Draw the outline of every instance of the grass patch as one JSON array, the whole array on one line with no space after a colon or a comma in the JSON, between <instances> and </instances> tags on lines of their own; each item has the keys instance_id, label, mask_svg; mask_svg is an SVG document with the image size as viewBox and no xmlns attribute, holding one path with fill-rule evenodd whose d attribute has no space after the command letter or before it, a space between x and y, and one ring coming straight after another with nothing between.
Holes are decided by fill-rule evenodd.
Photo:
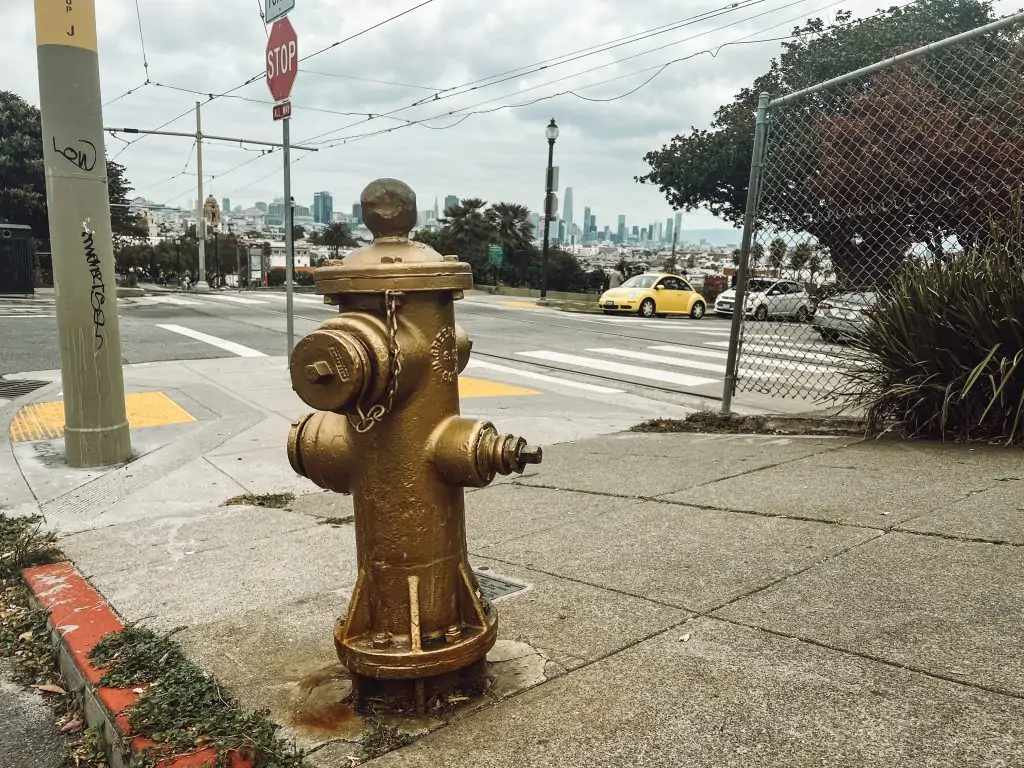
<instances>
[{"instance_id":1,"label":"grass patch","mask_svg":"<svg viewBox=\"0 0 1024 768\"><path fill-rule=\"evenodd\" d=\"M773 416L744 416L733 414L726 414L705 410L691 414L683 419L653 419L634 426L630 431L644 433L688 433L721 434L806 435L832 435L863 436L866 431L865 423L856 419L787 417Z\"/></svg>"},{"instance_id":2,"label":"grass patch","mask_svg":"<svg viewBox=\"0 0 1024 768\"><path fill-rule=\"evenodd\" d=\"M324 525L330 525L333 527L339 527L345 525L352 524L354 521L354 514L342 517L331 517L320 519L317 524Z\"/></svg>"},{"instance_id":3,"label":"grass patch","mask_svg":"<svg viewBox=\"0 0 1024 768\"><path fill-rule=\"evenodd\" d=\"M235 698L213 678L188 659L170 633L159 634L147 628L132 625L119 632L106 635L89 655L96 666L107 669L100 683L118 687L145 687L144 691L128 712L132 733L149 737L165 746L147 751L147 758L153 764L157 758L205 747L214 747L218 750L217 767L230 766L232 753L251 758L257 768L295 768L306 765L301 752L293 745L278 736L278 726L269 720L267 711L246 713Z\"/></svg>"},{"instance_id":4,"label":"grass patch","mask_svg":"<svg viewBox=\"0 0 1024 768\"><path fill-rule=\"evenodd\" d=\"M360 743L369 760L394 750L407 746L413 742L413 738L411 734L400 731L397 727L389 726L377 719L373 724L373 728L361 736Z\"/></svg>"},{"instance_id":5,"label":"grass patch","mask_svg":"<svg viewBox=\"0 0 1024 768\"><path fill-rule=\"evenodd\" d=\"M20 575L20 569L60 561L63 555L57 546L57 534L43 529L43 520L41 516L13 517L0 513L0 654L13 660L12 675L15 681L24 685L59 684L59 676L53 664L53 643L47 624L47 612L31 608L28 589Z\"/></svg>"},{"instance_id":6,"label":"grass patch","mask_svg":"<svg viewBox=\"0 0 1024 768\"><path fill-rule=\"evenodd\" d=\"M296 497L293 493L279 493L257 494L246 493L227 499L220 506L246 505L267 508L286 509L294 502Z\"/></svg>"}]
</instances>

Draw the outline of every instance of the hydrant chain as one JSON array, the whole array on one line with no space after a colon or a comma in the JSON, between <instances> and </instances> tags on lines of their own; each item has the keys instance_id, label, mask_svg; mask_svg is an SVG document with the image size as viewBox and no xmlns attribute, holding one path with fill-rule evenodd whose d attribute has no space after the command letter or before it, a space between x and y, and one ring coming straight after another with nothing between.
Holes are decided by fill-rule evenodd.
<instances>
[{"instance_id":1,"label":"hydrant chain","mask_svg":"<svg viewBox=\"0 0 1024 768\"><path fill-rule=\"evenodd\" d=\"M366 434L391 411L398 387L401 370L401 348L398 336L398 298L402 292L385 291L385 305L389 363L389 379L386 391L386 404L376 403L365 414L360 403L356 403L357 417L349 417L350 424L359 434Z\"/></svg>"}]
</instances>

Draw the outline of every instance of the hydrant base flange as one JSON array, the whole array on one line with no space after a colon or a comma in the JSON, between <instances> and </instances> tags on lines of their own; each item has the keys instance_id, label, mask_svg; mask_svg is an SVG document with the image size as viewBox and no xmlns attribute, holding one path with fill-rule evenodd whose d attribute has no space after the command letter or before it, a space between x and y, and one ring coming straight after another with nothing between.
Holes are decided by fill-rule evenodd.
<instances>
[{"instance_id":1,"label":"hydrant base flange","mask_svg":"<svg viewBox=\"0 0 1024 768\"><path fill-rule=\"evenodd\" d=\"M362 713L391 712L396 713L414 711L422 715L451 706L453 699L479 695L485 692L488 683L486 661L481 659L468 666L445 674L424 678L396 680L353 675L353 688L352 695L356 710Z\"/></svg>"}]
</instances>

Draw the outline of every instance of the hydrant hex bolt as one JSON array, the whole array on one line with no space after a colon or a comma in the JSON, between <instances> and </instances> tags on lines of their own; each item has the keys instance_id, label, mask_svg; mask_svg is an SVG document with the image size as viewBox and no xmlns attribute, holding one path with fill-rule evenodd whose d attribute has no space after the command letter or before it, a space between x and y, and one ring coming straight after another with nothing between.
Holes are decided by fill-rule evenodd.
<instances>
[{"instance_id":1,"label":"hydrant hex bolt","mask_svg":"<svg viewBox=\"0 0 1024 768\"><path fill-rule=\"evenodd\" d=\"M305 370L308 382L316 384L319 383L333 375L330 364L325 361L317 361L317 362L307 365Z\"/></svg>"},{"instance_id":2,"label":"hydrant hex bolt","mask_svg":"<svg viewBox=\"0 0 1024 768\"><path fill-rule=\"evenodd\" d=\"M358 573L346 616L333 627L337 656L352 673L357 705L425 708L428 700L486 676L485 657L497 638L497 612L483 596L467 557L463 487L485 487L498 474L511 474L541 460L541 451L520 438L500 434L491 423L460 417L458 375L470 361L471 341L455 323L454 301L474 285L469 265L408 238L417 218L416 194L402 182L384 178L368 185L361 197L364 220L374 236L373 243L315 271L316 292L340 313L298 342L290 359L293 390L318 412L295 423L288 439L288 456L294 470L324 488L353 495Z\"/></svg>"}]
</instances>

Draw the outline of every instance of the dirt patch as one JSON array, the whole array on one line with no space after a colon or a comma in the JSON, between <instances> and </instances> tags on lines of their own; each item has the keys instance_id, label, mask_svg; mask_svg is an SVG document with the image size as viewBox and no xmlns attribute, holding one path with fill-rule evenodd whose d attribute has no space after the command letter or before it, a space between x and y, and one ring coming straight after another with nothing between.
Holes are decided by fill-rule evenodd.
<instances>
[{"instance_id":1,"label":"dirt patch","mask_svg":"<svg viewBox=\"0 0 1024 768\"><path fill-rule=\"evenodd\" d=\"M683 419L653 419L630 428L632 432L653 433L708 433L731 434L862 436L867 435L867 426L864 420L833 417L816 418L793 416L744 416L733 414L726 415L711 411L699 411Z\"/></svg>"},{"instance_id":2,"label":"dirt patch","mask_svg":"<svg viewBox=\"0 0 1024 768\"><path fill-rule=\"evenodd\" d=\"M267 508L288 509L297 497L292 493L280 493L256 494L246 493L228 499L220 504L223 506L246 505Z\"/></svg>"}]
</instances>

